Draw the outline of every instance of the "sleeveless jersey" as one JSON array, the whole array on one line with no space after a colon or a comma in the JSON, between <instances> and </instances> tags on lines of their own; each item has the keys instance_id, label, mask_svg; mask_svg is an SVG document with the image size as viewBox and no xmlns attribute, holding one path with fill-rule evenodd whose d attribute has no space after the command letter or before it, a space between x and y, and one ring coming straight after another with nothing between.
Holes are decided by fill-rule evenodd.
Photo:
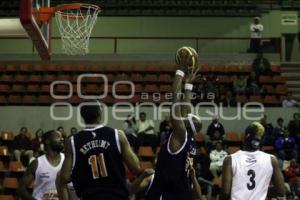
<instances>
[{"instance_id":1,"label":"sleeveless jersey","mask_svg":"<svg viewBox=\"0 0 300 200\"><path fill-rule=\"evenodd\" d=\"M232 168L233 176L231 194L231 200L265 200L267 195L268 187L273 173L273 169L271 161L271 155L260 151L251 152L243 151L239 151L231 155L232 161Z\"/></svg>"},{"instance_id":2,"label":"sleeveless jersey","mask_svg":"<svg viewBox=\"0 0 300 200\"><path fill-rule=\"evenodd\" d=\"M120 147L118 131L109 127L99 126L92 129L85 129L74 135L70 138L72 146L73 156L73 168L71 177L77 196L85 200L88 199L99 199L122 200L128 199L129 195L128 189L126 184L125 171L121 154L121 147Z\"/></svg>"},{"instance_id":3,"label":"sleeveless jersey","mask_svg":"<svg viewBox=\"0 0 300 200\"><path fill-rule=\"evenodd\" d=\"M154 178L147 193L147 200L192 200L192 195L191 180L188 173L188 160L194 150L192 147L192 138L188 137L187 131L186 133L185 141L180 149L176 152L171 152L169 147L170 139L172 135L169 137L168 141L163 144L160 151L157 162Z\"/></svg>"},{"instance_id":4,"label":"sleeveless jersey","mask_svg":"<svg viewBox=\"0 0 300 200\"><path fill-rule=\"evenodd\" d=\"M60 157L61 157L60 163L56 166L52 166L48 161L45 154L37 158L38 162L38 165L35 174L35 179L33 188L33 197L38 200L59 200L55 184L56 176L57 174L61 169L64 159L64 154L60 153Z\"/></svg>"}]
</instances>

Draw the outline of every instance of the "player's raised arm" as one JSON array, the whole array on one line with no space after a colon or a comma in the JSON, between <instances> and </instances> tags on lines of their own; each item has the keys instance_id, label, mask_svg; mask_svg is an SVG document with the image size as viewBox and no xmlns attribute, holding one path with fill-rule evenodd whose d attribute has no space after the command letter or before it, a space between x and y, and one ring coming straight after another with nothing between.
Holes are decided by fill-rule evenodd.
<instances>
[{"instance_id":1,"label":"player's raised arm","mask_svg":"<svg viewBox=\"0 0 300 200\"><path fill-rule=\"evenodd\" d=\"M73 160L73 156L70 138L66 141L65 150L65 159L63 164L61 170L59 178L59 183L60 187L58 188L57 189L58 195L60 200L69 200L69 197L67 185L70 182L71 178L72 166Z\"/></svg>"},{"instance_id":2,"label":"player's raised arm","mask_svg":"<svg viewBox=\"0 0 300 200\"><path fill-rule=\"evenodd\" d=\"M195 63L195 58L193 58L193 54L189 48L187 47L183 47L179 49L178 50L176 54L175 61L178 67L178 69L176 72L173 83L172 87L173 99L173 104L171 109L171 113L170 113L173 130L174 137L170 139L179 142L178 146L180 146L184 143L186 130L181 110L182 103L181 102L181 98L182 82L186 72L190 72L189 67L194 65ZM175 149L177 149L176 146Z\"/></svg>"},{"instance_id":3,"label":"player's raised arm","mask_svg":"<svg viewBox=\"0 0 300 200\"><path fill-rule=\"evenodd\" d=\"M136 175L141 172L141 171L138 158L134 152L133 151L126 137L124 132L120 130L118 131L119 135L119 139L121 147L121 151L123 160L126 164L126 165L130 171L134 173Z\"/></svg>"},{"instance_id":4,"label":"player's raised arm","mask_svg":"<svg viewBox=\"0 0 300 200\"><path fill-rule=\"evenodd\" d=\"M231 156L227 156L224 160L222 170L222 183L221 196L221 200L229 200L231 196L232 178L232 163Z\"/></svg>"},{"instance_id":5,"label":"player's raised arm","mask_svg":"<svg viewBox=\"0 0 300 200\"><path fill-rule=\"evenodd\" d=\"M197 75L198 72L200 68L198 68L198 55L196 51L193 48L189 47L189 49L192 53L192 59L194 59L192 66L188 67L187 73L185 78L185 82L184 89L185 90L183 102L181 110L181 114L184 118L185 117L190 113L191 113L191 101L193 85L193 81L196 79Z\"/></svg>"},{"instance_id":6,"label":"player's raised arm","mask_svg":"<svg viewBox=\"0 0 300 200\"><path fill-rule=\"evenodd\" d=\"M38 161L36 160L34 160L28 167L25 173L21 179L19 183L18 194L21 198L21 199L28 200L35 200L35 198L28 192L27 187L34 181L35 175L36 170L38 165Z\"/></svg>"},{"instance_id":7,"label":"player's raised arm","mask_svg":"<svg viewBox=\"0 0 300 200\"><path fill-rule=\"evenodd\" d=\"M277 159L273 156L271 156L271 160L273 168L273 172L272 181L275 187L275 191L278 193L276 195L279 197L284 197L285 195L285 189L284 182L284 178L278 163Z\"/></svg>"}]
</instances>

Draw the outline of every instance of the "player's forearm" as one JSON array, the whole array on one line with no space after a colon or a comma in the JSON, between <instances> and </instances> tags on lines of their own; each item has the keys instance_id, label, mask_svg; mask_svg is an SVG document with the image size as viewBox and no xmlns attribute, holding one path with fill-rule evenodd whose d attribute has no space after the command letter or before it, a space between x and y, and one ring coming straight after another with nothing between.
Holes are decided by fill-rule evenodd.
<instances>
[{"instance_id":1,"label":"player's forearm","mask_svg":"<svg viewBox=\"0 0 300 200\"><path fill-rule=\"evenodd\" d=\"M150 126L143 131L144 132L146 132L150 130L154 130L154 127Z\"/></svg>"},{"instance_id":2,"label":"player's forearm","mask_svg":"<svg viewBox=\"0 0 300 200\"><path fill-rule=\"evenodd\" d=\"M193 200L202 200L202 195L201 188L195 175L193 175L192 178L192 182L194 187L193 188Z\"/></svg>"},{"instance_id":3,"label":"player's forearm","mask_svg":"<svg viewBox=\"0 0 300 200\"><path fill-rule=\"evenodd\" d=\"M181 103L180 102L180 94L182 87L182 81L184 74L185 73L177 69L176 73L172 88L173 96L173 105L175 106L174 109L171 109L171 118L176 121L172 122L172 123L176 123L177 120L175 119L181 118L181 106L177 104Z\"/></svg>"},{"instance_id":4,"label":"player's forearm","mask_svg":"<svg viewBox=\"0 0 300 200\"><path fill-rule=\"evenodd\" d=\"M177 95L181 92L182 86L182 81L184 73L181 71L183 74L182 76L177 74L178 73L176 73L174 81L172 87L173 99L173 103L179 102L180 100L180 95Z\"/></svg>"},{"instance_id":5,"label":"player's forearm","mask_svg":"<svg viewBox=\"0 0 300 200\"><path fill-rule=\"evenodd\" d=\"M191 90L187 90L186 88L184 96L184 102L181 109L182 113L182 116L187 116L187 114L191 113L191 104L192 92Z\"/></svg>"},{"instance_id":6,"label":"player's forearm","mask_svg":"<svg viewBox=\"0 0 300 200\"><path fill-rule=\"evenodd\" d=\"M60 200L69 200L69 196L67 186L67 184L60 184L60 186L57 190L58 194Z\"/></svg>"}]
</instances>

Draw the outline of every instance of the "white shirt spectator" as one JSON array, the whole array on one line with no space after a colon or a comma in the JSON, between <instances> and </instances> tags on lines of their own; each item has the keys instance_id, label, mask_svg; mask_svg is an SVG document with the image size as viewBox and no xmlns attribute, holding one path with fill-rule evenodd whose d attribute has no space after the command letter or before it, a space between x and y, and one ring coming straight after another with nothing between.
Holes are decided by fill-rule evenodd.
<instances>
[{"instance_id":1,"label":"white shirt spectator","mask_svg":"<svg viewBox=\"0 0 300 200\"><path fill-rule=\"evenodd\" d=\"M223 165L223 161L227 155L228 155L226 151L222 150L221 151L213 150L212 150L210 154L210 158L211 162L212 163L216 164L219 168L220 167Z\"/></svg>"},{"instance_id":2,"label":"white shirt spectator","mask_svg":"<svg viewBox=\"0 0 300 200\"><path fill-rule=\"evenodd\" d=\"M250 27L251 34L251 38L262 38L262 32L264 29L263 25L261 24L251 24Z\"/></svg>"},{"instance_id":3,"label":"white shirt spectator","mask_svg":"<svg viewBox=\"0 0 300 200\"><path fill-rule=\"evenodd\" d=\"M154 127L154 123L153 120L150 120L148 119L144 121L139 120L137 126L138 133L143 132L145 132L145 134L155 134L154 129L153 129L146 131L145 130L149 127Z\"/></svg>"}]
</instances>

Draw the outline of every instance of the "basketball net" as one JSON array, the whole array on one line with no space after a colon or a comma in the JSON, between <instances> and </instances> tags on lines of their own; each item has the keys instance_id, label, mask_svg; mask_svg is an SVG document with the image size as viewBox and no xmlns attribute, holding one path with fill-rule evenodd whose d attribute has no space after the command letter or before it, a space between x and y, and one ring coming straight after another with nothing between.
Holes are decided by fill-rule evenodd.
<instances>
[{"instance_id":1,"label":"basketball net","mask_svg":"<svg viewBox=\"0 0 300 200\"><path fill-rule=\"evenodd\" d=\"M86 55L89 51L89 41L92 30L97 20L97 16L101 10L98 6L89 4L79 4L79 6L72 6L62 5L60 9L55 12L55 17L58 28L61 35L62 43L62 50L64 54L71 55Z\"/></svg>"}]
</instances>

